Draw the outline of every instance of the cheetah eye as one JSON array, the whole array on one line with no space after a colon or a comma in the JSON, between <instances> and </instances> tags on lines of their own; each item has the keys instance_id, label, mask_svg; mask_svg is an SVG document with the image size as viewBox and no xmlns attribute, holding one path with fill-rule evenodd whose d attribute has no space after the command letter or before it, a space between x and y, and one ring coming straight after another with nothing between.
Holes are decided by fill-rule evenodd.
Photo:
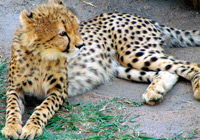
<instances>
[{"instance_id":1,"label":"cheetah eye","mask_svg":"<svg viewBox=\"0 0 200 140\"><path fill-rule=\"evenodd\" d=\"M63 31L60 33L59 32L59 36L63 36L61 37L66 36L67 36L67 32Z\"/></svg>"}]
</instances>

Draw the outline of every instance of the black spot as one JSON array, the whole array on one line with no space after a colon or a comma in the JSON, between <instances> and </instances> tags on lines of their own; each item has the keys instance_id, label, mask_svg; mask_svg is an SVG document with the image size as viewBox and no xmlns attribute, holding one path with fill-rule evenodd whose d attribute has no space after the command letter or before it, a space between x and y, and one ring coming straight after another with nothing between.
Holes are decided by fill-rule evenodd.
<instances>
[{"instance_id":1,"label":"black spot","mask_svg":"<svg viewBox=\"0 0 200 140\"><path fill-rule=\"evenodd\" d=\"M141 37L137 38L141 41L143 41L143 38Z\"/></svg>"},{"instance_id":2,"label":"black spot","mask_svg":"<svg viewBox=\"0 0 200 140\"><path fill-rule=\"evenodd\" d=\"M122 41L120 40L117 42L120 44L122 44Z\"/></svg>"},{"instance_id":3,"label":"black spot","mask_svg":"<svg viewBox=\"0 0 200 140\"><path fill-rule=\"evenodd\" d=\"M117 31L118 33L122 33L121 29L118 29Z\"/></svg>"},{"instance_id":4,"label":"black spot","mask_svg":"<svg viewBox=\"0 0 200 140\"><path fill-rule=\"evenodd\" d=\"M127 79L131 79L131 75L127 75Z\"/></svg>"},{"instance_id":5,"label":"black spot","mask_svg":"<svg viewBox=\"0 0 200 140\"><path fill-rule=\"evenodd\" d=\"M127 38L123 38L124 41L127 41Z\"/></svg>"},{"instance_id":6,"label":"black spot","mask_svg":"<svg viewBox=\"0 0 200 140\"><path fill-rule=\"evenodd\" d=\"M156 71L161 71L161 69L159 68L157 68Z\"/></svg>"},{"instance_id":7,"label":"black spot","mask_svg":"<svg viewBox=\"0 0 200 140\"><path fill-rule=\"evenodd\" d=\"M151 38L149 37L148 37L146 38L148 42Z\"/></svg>"},{"instance_id":8,"label":"black spot","mask_svg":"<svg viewBox=\"0 0 200 140\"><path fill-rule=\"evenodd\" d=\"M48 103L46 102L43 104L48 105Z\"/></svg>"},{"instance_id":9,"label":"black spot","mask_svg":"<svg viewBox=\"0 0 200 140\"><path fill-rule=\"evenodd\" d=\"M189 33L191 32L186 31L188 32L185 32L185 34L186 36L191 34Z\"/></svg>"},{"instance_id":10,"label":"black spot","mask_svg":"<svg viewBox=\"0 0 200 140\"><path fill-rule=\"evenodd\" d=\"M193 44L194 40L193 37L192 39L191 37L190 40Z\"/></svg>"},{"instance_id":11,"label":"black spot","mask_svg":"<svg viewBox=\"0 0 200 140\"><path fill-rule=\"evenodd\" d=\"M139 59L135 58L131 61L134 63L138 62L138 60Z\"/></svg>"},{"instance_id":12,"label":"black spot","mask_svg":"<svg viewBox=\"0 0 200 140\"><path fill-rule=\"evenodd\" d=\"M178 36L181 32L177 30L176 33Z\"/></svg>"},{"instance_id":13,"label":"black spot","mask_svg":"<svg viewBox=\"0 0 200 140\"><path fill-rule=\"evenodd\" d=\"M138 23L135 21L130 22L133 24L134 24Z\"/></svg>"},{"instance_id":14,"label":"black spot","mask_svg":"<svg viewBox=\"0 0 200 140\"><path fill-rule=\"evenodd\" d=\"M123 56L120 58L123 63L123 61L124 59Z\"/></svg>"},{"instance_id":15,"label":"black spot","mask_svg":"<svg viewBox=\"0 0 200 140\"><path fill-rule=\"evenodd\" d=\"M125 55L128 55L132 53L129 51L127 51L126 50Z\"/></svg>"},{"instance_id":16,"label":"black spot","mask_svg":"<svg viewBox=\"0 0 200 140\"><path fill-rule=\"evenodd\" d=\"M107 51L110 51L110 48L108 46Z\"/></svg>"},{"instance_id":17,"label":"black spot","mask_svg":"<svg viewBox=\"0 0 200 140\"><path fill-rule=\"evenodd\" d=\"M55 83L57 79L52 79L50 83L51 84Z\"/></svg>"},{"instance_id":18,"label":"black spot","mask_svg":"<svg viewBox=\"0 0 200 140\"><path fill-rule=\"evenodd\" d=\"M138 77L140 81L144 81L143 80L142 76L140 76Z\"/></svg>"},{"instance_id":19,"label":"black spot","mask_svg":"<svg viewBox=\"0 0 200 140\"><path fill-rule=\"evenodd\" d=\"M141 32L140 31L136 31L136 34L140 34Z\"/></svg>"},{"instance_id":20,"label":"black spot","mask_svg":"<svg viewBox=\"0 0 200 140\"><path fill-rule=\"evenodd\" d=\"M169 64L169 66L168 64L165 68L165 70L168 70L173 66Z\"/></svg>"},{"instance_id":21,"label":"black spot","mask_svg":"<svg viewBox=\"0 0 200 140\"><path fill-rule=\"evenodd\" d=\"M128 68L124 71L127 73L133 68Z\"/></svg>"},{"instance_id":22,"label":"black spot","mask_svg":"<svg viewBox=\"0 0 200 140\"><path fill-rule=\"evenodd\" d=\"M138 45L141 43L139 41L135 41L135 44Z\"/></svg>"},{"instance_id":23,"label":"black spot","mask_svg":"<svg viewBox=\"0 0 200 140\"><path fill-rule=\"evenodd\" d=\"M186 71L188 69L182 69L181 72L182 73Z\"/></svg>"},{"instance_id":24,"label":"black spot","mask_svg":"<svg viewBox=\"0 0 200 140\"><path fill-rule=\"evenodd\" d=\"M40 116L40 114L38 113L35 114L38 116Z\"/></svg>"},{"instance_id":25,"label":"black spot","mask_svg":"<svg viewBox=\"0 0 200 140\"><path fill-rule=\"evenodd\" d=\"M141 25L137 25L137 28L140 29L143 27Z\"/></svg>"},{"instance_id":26,"label":"black spot","mask_svg":"<svg viewBox=\"0 0 200 140\"><path fill-rule=\"evenodd\" d=\"M145 75L147 73L143 71L139 73L142 75Z\"/></svg>"},{"instance_id":27,"label":"black spot","mask_svg":"<svg viewBox=\"0 0 200 140\"><path fill-rule=\"evenodd\" d=\"M144 20L145 24L149 24L149 22L145 20L145 22Z\"/></svg>"},{"instance_id":28,"label":"black spot","mask_svg":"<svg viewBox=\"0 0 200 140\"><path fill-rule=\"evenodd\" d=\"M95 51L94 49L90 49L90 50L93 54Z\"/></svg>"},{"instance_id":29,"label":"black spot","mask_svg":"<svg viewBox=\"0 0 200 140\"><path fill-rule=\"evenodd\" d=\"M125 47L130 48L131 48L131 45L129 44Z\"/></svg>"},{"instance_id":30,"label":"black spot","mask_svg":"<svg viewBox=\"0 0 200 140\"><path fill-rule=\"evenodd\" d=\"M54 75L50 75L47 79L48 82L53 76Z\"/></svg>"},{"instance_id":31,"label":"black spot","mask_svg":"<svg viewBox=\"0 0 200 140\"><path fill-rule=\"evenodd\" d=\"M145 54L142 52L138 52L137 54L136 52L136 57L140 57Z\"/></svg>"},{"instance_id":32,"label":"black spot","mask_svg":"<svg viewBox=\"0 0 200 140\"><path fill-rule=\"evenodd\" d=\"M133 26L129 26L129 29L132 30L133 28Z\"/></svg>"},{"instance_id":33,"label":"black spot","mask_svg":"<svg viewBox=\"0 0 200 140\"><path fill-rule=\"evenodd\" d=\"M56 84L55 87L59 89L61 89L61 85L60 84Z\"/></svg>"},{"instance_id":34,"label":"black spot","mask_svg":"<svg viewBox=\"0 0 200 140\"><path fill-rule=\"evenodd\" d=\"M151 60L153 62L157 61L159 59L156 57L152 57Z\"/></svg>"},{"instance_id":35,"label":"black spot","mask_svg":"<svg viewBox=\"0 0 200 140\"><path fill-rule=\"evenodd\" d=\"M64 81L63 77L60 77L60 81L63 82Z\"/></svg>"},{"instance_id":36,"label":"black spot","mask_svg":"<svg viewBox=\"0 0 200 140\"><path fill-rule=\"evenodd\" d=\"M152 28L148 28L149 31L152 31Z\"/></svg>"},{"instance_id":37,"label":"black spot","mask_svg":"<svg viewBox=\"0 0 200 140\"><path fill-rule=\"evenodd\" d=\"M131 68L134 67L129 63L126 65Z\"/></svg>"},{"instance_id":38,"label":"black spot","mask_svg":"<svg viewBox=\"0 0 200 140\"><path fill-rule=\"evenodd\" d=\"M143 67L142 70L146 71L150 70L146 67Z\"/></svg>"},{"instance_id":39,"label":"black spot","mask_svg":"<svg viewBox=\"0 0 200 140\"><path fill-rule=\"evenodd\" d=\"M162 59L167 59L167 57L159 57Z\"/></svg>"},{"instance_id":40,"label":"black spot","mask_svg":"<svg viewBox=\"0 0 200 140\"><path fill-rule=\"evenodd\" d=\"M55 101L53 100L51 100L54 105L55 103Z\"/></svg>"},{"instance_id":41,"label":"black spot","mask_svg":"<svg viewBox=\"0 0 200 140\"><path fill-rule=\"evenodd\" d=\"M32 81L28 80L28 84L31 85L32 85Z\"/></svg>"},{"instance_id":42,"label":"black spot","mask_svg":"<svg viewBox=\"0 0 200 140\"><path fill-rule=\"evenodd\" d=\"M142 33L147 34L147 31L145 30L142 31L144 32Z\"/></svg>"},{"instance_id":43,"label":"black spot","mask_svg":"<svg viewBox=\"0 0 200 140\"><path fill-rule=\"evenodd\" d=\"M23 81L22 84L24 86L28 85L27 84L27 82Z\"/></svg>"},{"instance_id":44,"label":"black spot","mask_svg":"<svg viewBox=\"0 0 200 140\"><path fill-rule=\"evenodd\" d=\"M157 45L158 44L153 44L154 49Z\"/></svg>"},{"instance_id":45,"label":"black spot","mask_svg":"<svg viewBox=\"0 0 200 140\"><path fill-rule=\"evenodd\" d=\"M147 61L143 64L146 66L150 66L150 62L148 61Z\"/></svg>"}]
</instances>

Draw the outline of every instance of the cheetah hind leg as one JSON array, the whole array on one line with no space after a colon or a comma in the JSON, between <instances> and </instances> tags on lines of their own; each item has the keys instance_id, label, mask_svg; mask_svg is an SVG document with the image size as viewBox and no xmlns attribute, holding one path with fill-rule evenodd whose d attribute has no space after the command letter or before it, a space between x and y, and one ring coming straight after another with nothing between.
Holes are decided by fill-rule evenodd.
<instances>
[{"instance_id":1,"label":"cheetah hind leg","mask_svg":"<svg viewBox=\"0 0 200 140\"><path fill-rule=\"evenodd\" d=\"M197 72L195 76L193 78L191 82L192 82L193 89L194 95L194 97L198 100L200 100L200 72Z\"/></svg>"},{"instance_id":2,"label":"cheetah hind leg","mask_svg":"<svg viewBox=\"0 0 200 140\"><path fill-rule=\"evenodd\" d=\"M175 85L178 80L178 76L179 77L177 74L173 74L169 72L165 71L156 72L154 71L145 71L137 70L132 68L122 67L124 66L121 66L117 67L117 77L120 78L132 81L143 82L151 82L151 83L142 97L144 101L145 102L150 105L154 105L162 100L164 95Z\"/></svg>"},{"instance_id":3,"label":"cheetah hind leg","mask_svg":"<svg viewBox=\"0 0 200 140\"><path fill-rule=\"evenodd\" d=\"M179 76L166 71L160 71L155 77L149 86L146 90L146 91L142 96L142 97L144 101L145 102L150 105L154 105L162 101L164 95L175 85L178 80L178 78Z\"/></svg>"}]
</instances>

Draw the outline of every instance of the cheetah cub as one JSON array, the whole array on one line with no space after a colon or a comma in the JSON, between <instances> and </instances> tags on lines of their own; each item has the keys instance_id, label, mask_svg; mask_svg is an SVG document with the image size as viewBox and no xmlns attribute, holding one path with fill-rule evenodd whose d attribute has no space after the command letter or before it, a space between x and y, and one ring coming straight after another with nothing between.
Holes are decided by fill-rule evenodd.
<instances>
[{"instance_id":1,"label":"cheetah cub","mask_svg":"<svg viewBox=\"0 0 200 140\"><path fill-rule=\"evenodd\" d=\"M31 12L25 10L21 12L20 19L21 17L21 25L14 36L12 47L12 58L10 63L9 84L7 91L7 98L6 121L5 127L3 128L2 133L6 138L15 139L31 139L42 134L43 129L49 120L61 106L68 96L68 75L67 64L69 60L78 54L80 49L83 45L83 42L78 32L79 27L77 17L61 3L62 1L57 2L51 1L49 3L39 6ZM22 128L22 116L24 109L24 95L34 96L44 101L40 105L36 107L32 115Z\"/></svg>"}]
</instances>

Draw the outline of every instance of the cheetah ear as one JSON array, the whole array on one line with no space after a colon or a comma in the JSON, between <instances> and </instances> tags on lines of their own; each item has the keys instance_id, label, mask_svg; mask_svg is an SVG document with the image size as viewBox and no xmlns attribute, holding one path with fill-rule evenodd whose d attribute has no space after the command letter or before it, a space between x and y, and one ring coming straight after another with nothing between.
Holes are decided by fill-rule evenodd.
<instances>
[{"instance_id":1,"label":"cheetah ear","mask_svg":"<svg viewBox=\"0 0 200 140\"><path fill-rule=\"evenodd\" d=\"M27 24L32 22L33 20L34 15L33 12L27 11L28 10L23 10L20 15L20 18L22 25Z\"/></svg>"},{"instance_id":2,"label":"cheetah ear","mask_svg":"<svg viewBox=\"0 0 200 140\"><path fill-rule=\"evenodd\" d=\"M49 0L49 4L54 4L65 5L63 0Z\"/></svg>"}]
</instances>

